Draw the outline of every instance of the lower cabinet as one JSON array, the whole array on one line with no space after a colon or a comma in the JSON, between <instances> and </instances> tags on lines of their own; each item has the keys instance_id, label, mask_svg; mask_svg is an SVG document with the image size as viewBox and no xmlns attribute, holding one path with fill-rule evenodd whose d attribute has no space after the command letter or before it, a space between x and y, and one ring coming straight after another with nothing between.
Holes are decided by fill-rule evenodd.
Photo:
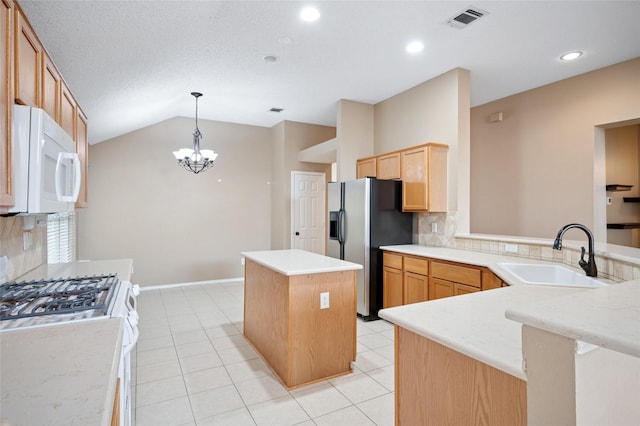
<instances>
[{"instance_id":1,"label":"lower cabinet","mask_svg":"<svg viewBox=\"0 0 640 426\"><path fill-rule=\"evenodd\" d=\"M404 255L392 252L383 251L383 308L460 295L507 286L504 282L487 268L478 266L411 255Z\"/></svg>"}]
</instances>

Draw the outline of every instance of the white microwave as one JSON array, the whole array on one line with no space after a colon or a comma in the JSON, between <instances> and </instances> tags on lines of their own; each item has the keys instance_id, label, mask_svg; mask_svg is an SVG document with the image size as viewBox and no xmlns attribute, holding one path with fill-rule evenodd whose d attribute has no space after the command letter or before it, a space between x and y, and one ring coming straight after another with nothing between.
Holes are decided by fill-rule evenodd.
<instances>
[{"instance_id":1,"label":"white microwave","mask_svg":"<svg viewBox=\"0 0 640 426\"><path fill-rule=\"evenodd\" d=\"M12 145L13 177L15 204L9 213L34 214L65 212L73 211L79 194L81 179L81 170L75 142L44 110L27 106L13 105Z\"/></svg>"}]
</instances>

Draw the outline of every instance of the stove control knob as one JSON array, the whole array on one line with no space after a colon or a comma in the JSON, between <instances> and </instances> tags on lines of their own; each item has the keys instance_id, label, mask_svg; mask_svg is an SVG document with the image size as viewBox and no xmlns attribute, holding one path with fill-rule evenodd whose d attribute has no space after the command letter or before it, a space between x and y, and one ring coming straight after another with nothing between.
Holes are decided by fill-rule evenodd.
<instances>
[{"instance_id":1,"label":"stove control knob","mask_svg":"<svg viewBox=\"0 0 640 426\"><path fill-rule=\"evenodd\" d=\"M132 289L133 295L137 297L140 293L140 286L138 284L134 284L133 286L132 284Z\"/></svg>"}]
</instances>

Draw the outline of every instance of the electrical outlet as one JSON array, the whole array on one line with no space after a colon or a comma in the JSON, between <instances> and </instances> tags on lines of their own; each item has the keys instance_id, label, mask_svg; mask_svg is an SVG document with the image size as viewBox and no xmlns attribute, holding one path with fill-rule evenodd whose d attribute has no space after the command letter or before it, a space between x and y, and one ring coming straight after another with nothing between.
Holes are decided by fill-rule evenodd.
<instances>
[{"instance_id":1,"label":"electrical outlet","mask_svg":"<svg viewBox=\"0 0 640 426\"><path fill-rule=\"evenodd\" d=\"M516 244L505 244L505 252L514 253L518 253L518 245Z\"/></svg>"},{"instance_id":2,"label":"electrical outlet","mask_svg":"<svg viewBox=\"0 0 640 426\"><path fill-rule=\"evenodd\" d=\"M433 222L431 225L431 232L433 233L437 233L438 231L438 226L437 222Z\"/></svg>"},{"instance_id":3,"label":"electrical outlet","mask_svg":"<svg viewBox=\"0 0 640 426\"><path fill-rule=\"evenodd\" d=\"M329 296L329 292L322 292L324 293L320 293L320 309L326 309L330 307Z\"/></svg>"},{"instance_id":4,"label":"electrical outlet","mask_svg":"<svg viewBox=\"0 0 640 426\"><path fill-rule=\"evenodd\" d=\"M606 202L607 200L607 205L612 205L612 197L607 197Z\"/></svg>"}]
</instances>

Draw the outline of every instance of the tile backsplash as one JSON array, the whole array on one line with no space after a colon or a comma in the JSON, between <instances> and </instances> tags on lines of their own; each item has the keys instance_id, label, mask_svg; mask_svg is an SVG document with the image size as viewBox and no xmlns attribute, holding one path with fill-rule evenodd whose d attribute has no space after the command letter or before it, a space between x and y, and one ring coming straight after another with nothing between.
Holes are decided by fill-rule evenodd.
<instances>
[{"instance_id":1,"label":"tile backsplash","mask_svg":"<svg viewBox=\"0 0 640 426\"><path fill-rule=\"evenodd\" d=\"M9 260L7 281L13 280L27 272L47 262L46 230L46 226L35 225L31 231L23 231L23 220L21 216L13 216L11 217L0 217L0 256L7 256ZM27 234L26 238L30 241L31 247L24 251L24 238L23 234Z\"/></svg>"},{"instance_id":2,"label":"tile backsplash","mask_svg":"<svg viewBox=\"0 0 640 426\"><path fill-rule=\"evenodd\" d=\"M529 238L485 235L474 235L464 236L456 235L456 228L455 213L418 213L418 228L417 243L421 245L440 247L446 247L516 257L563 263L573 268L577 267L580 256L580 249L565 246L561 251L552 249L552 239L547 240ZM640 259L622 259L617 256L599 250L596 245L596 263L598 270L598 276L618 282L636 279L640 279ZM437 232L432 232L432 223L437 223ZM517 246L516 253L506 250Z\"/></svg>"}]
</instances>

